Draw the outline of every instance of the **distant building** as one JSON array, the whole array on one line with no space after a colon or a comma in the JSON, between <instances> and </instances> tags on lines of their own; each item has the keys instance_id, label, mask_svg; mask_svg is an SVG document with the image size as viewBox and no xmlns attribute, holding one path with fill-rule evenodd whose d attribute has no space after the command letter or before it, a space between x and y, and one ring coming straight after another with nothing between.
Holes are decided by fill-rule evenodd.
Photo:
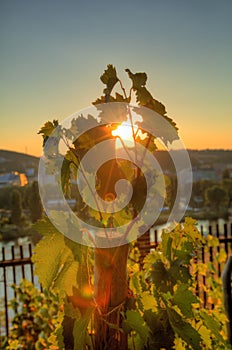
<instances>
[{"instance_id":1,"label":"distant building","mask_svg":"<svg viewBox=\"0 0 232 350\"><path fill-rule=\"evenodd\" d=\"M193 168L192 172L193 176L193 182L196 182L202 180L217 180L217 176L218 178L216 171L213 167L209 166L205 165L207 166L204 166Z\"/></svg>"},{"instance_id":2,"label":"distant building","mask_svg":"<svg viewBox=\"0 0 232 350\"><path fill-rule=\"evenodd\" d=\"M34 181L38 181L38 175L36 170L35 172L35 168L31 167L27 167L25 171L27 178L29 184L33 183Z\"/></svg>"},{"instance_id":3,"label":"distant building","mask_svg":"<svg viewBox=\"0 0 232 350\"><path fill-rule=\"evenodd\" d=\"M0 174L0 188L12 186L25 186L28 182L26 175L24 173L12 172L10 173Z\"/></svg>"},{"instance_id":4,"label":"distant building","mask_svg":"<svg viewBox=\"0 0 232 350\"><path fill-rule=\"evenodd\" d=\"M31 177L35 175L35 169L33 168L26 168L25 173L26 171L26 176L29 177Z\"/></svg>"}]
</instances>

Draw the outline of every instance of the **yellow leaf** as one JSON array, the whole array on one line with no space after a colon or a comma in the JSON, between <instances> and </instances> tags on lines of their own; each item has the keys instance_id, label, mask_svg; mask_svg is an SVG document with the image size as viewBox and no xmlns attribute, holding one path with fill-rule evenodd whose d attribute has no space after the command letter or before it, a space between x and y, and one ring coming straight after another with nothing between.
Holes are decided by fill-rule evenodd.
<instances>
[{"instance_id":1,"label":"yellow leaf","mask_svg":"<svg viewBox=\"0 0 232 350\"><path fill-rule=\"evenodd\" d=\"M145 310L149 310L150 309L155 312L157 312L157 303L155 297L152 295L148 293L150 292L143 292L141 295L141 300L143 304Z\"/></svg>"},{"instance_id":2,"label":"yellow leaf","mask_svg":"<svg viewBox=\"0 0 232 350\"><path fill-rule=\"evenodd\" d=\"M227 255L225 251L222 249L221 248L218 254L217 252L216 258L218 262L218 263L222 264L220 263L225 263L227 259Z\"/></svg>"},{"instance_id":3,"label":"yellow leaf","mask_svg":"<svg viewBox=\"0 0 232 350\"><path fill-rule=\"evenodd\" d=\"M211 340L211 331L202 324L198 330L198 332L199 332L201 336L205 346L209 349L213 348L212 347Z\"/></svg>"}]
</instances>

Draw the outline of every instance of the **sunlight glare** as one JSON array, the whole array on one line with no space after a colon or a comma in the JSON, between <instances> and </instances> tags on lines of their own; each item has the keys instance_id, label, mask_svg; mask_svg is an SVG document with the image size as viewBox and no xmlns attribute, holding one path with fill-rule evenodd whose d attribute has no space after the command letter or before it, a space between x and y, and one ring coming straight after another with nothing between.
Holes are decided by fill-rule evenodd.
<instances>
[{"instance_id":1,"label":"sunlight glare","mask_svg":"<svg viewBox=\"0 0 232 350\"><path fill-rule=\"evenodd\" d=\"M141 117L136 115L132 115L133 124L133 129L130 122L129 117L127 121L121 123L116 129L111 132L114 137L118 137L116 141L116 148L123 148L123 142L125 146L130 147L134 147L135 143L134 137L132 137L135 135L135 139L138 135L142 138L142 134L137 124L135 123L141 121ZM134 134L133 136L133 131L134 128Z\"/></svg>"}]
</instances>

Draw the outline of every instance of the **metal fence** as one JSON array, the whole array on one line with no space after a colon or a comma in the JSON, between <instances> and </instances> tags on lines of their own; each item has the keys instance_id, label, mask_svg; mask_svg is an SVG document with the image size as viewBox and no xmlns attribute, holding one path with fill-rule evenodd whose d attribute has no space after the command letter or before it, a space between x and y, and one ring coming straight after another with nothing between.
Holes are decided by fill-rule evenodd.
<instances>
[{"instance_id":1,"label":"metal fence","mask_svg":"<svg viewBox=\"0 0 232 350\"><path fill-rule=\"evenodd\" d=\"M219 245L215 247L211 247L208 249L204 245L197 253L195 259L195 263L212 263L213 269L205 275L196 275L196 293L201 299L203 302L201 306L214 309L214 304L212 300L207 295L207 291L210 287L209 288L208 278L220 278L225 264L225 262L221 262L216 260L215 258L218 253L222 252L222 250L226 253L227 259L232 253L232 222L226 223L219 229L219 223L214 226L208 226L207 233L202 226L199 227L201 234L206 237L210 235L217 237L219 241ZM155 249L159 243L160 234L157 229L154 232L154 240L155 241L151 242L149 232L139 238L137 241L137 245L140 250L141 258L141 262L151 249Z\"/></svg>"},{"instance_id":2,"label":"metal fence","mask_svg":"<svg viewBox=\"0 0 232 350\"><path fill-rule=\"evenodd\" d=\"M33 268L33 264L31 260L32 252L32 247L31 243L26 245L12 246L7 248L3 247L0 253L1 256L0 261L0 335L9 335L9 331L10 321L14 315L12 310L9 307L9 301L14 298L14 290L11 288L12 284L19 284L22 278L25 278L33 283L36 287L41 288L39 284L37 276L34 275ZM218 277L220 278L224 265L216 262L214 258L216 253L220 252L221 249L224 249L228 257L232 252L232 223L228 224L224 224L222 231L219 233L219 225L216 225L213 229L212 225L208 227L208 233L218 238L220 243L220 246L210 248L209 252L207 252L204 245L196 258L196 263L201 262L208 262L206 261L214 262ZM155 229L152 243L150 233L147 233L138 239L138 246L141 252L141 256L143 257L152 249L156 248L159 243L160 233ZM201 288L202 285L207 286L207 276L200 276L197 280L197 288L196 293L202 297L205 307L207 304L207 296L205 290ZM201 231L204 236L203 227L200 227ZM213 304L211 306L213 309Z\"/></svg>"},{"instance_id":3,"label":"metal fence","mask_svg":"<svg viewBox=\"0 0 232 350\"><path fill-rule=\"evenodd\" d=\"M33 264L31 260L32 252L32 244L28 244L23 246L21 245L17 246L3 247L0 253L1 257L0 264L0 335L9 335L9 328L10 320L13 316L13 311L9 307L9 301L15 297L14 292L12 288L12 284L19 284L22 279L26 279L30 281L38 287L39 287L37 276L34 276L33 268Z\"/></svg>"}]
</instances>

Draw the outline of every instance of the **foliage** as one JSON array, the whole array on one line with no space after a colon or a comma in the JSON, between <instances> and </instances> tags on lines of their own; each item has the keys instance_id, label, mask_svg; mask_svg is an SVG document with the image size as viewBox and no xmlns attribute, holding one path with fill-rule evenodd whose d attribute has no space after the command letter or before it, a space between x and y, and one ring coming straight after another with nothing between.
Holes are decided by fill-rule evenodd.
<instances>
[{"instance_id":1,"label":"foliage","mask_svg":"<svg viewBox=\"0 0 232 350\"><path fill-rule=\"evenodd\" d=\"M22 221L22 199L21 195L19 191L15 189L15 190L12 191L11 196L11 207L12 211L11 216L11 222L14 224L19 225Z\"/></svg>"},{"instance_id":2,"label":"foliage","mask_svg":"<svg viewBox=\"0 0 232 350\"><path fill-rule=\"evenodd\" d=\"M53 339L50 335L54 333L58 332L62 319L62 314L58 300L57 294L51 291L48 293L45 289L43 293L36 289L31 282L23 279L19 286L14 285L13 287L16 297L11 302L11 306L15 313L12 323L10 334L6 348L6 350L15 350L19 349L32 350L47 349L45 348L54 349L59 349Z\"/></svg>"},{"instance_id":3,"label":"foliage","mask_svg":"<svg viewBox=\"0 0 232 350\"><path fill-rule=\"evenodd\" d=\"M35 263L37 276L39 276L39 280L46 289L51 290L56 290L58 294L61 305L64 304L65 316L69 319L75 320L74 327L75 336L78 340L79 345L75 345L74 349L82 349L88 335L86 328L91 315L90 311L93 309L94 303L92 291L92 276L91 251L89 247L77 244L66 238L46 219L36 223L34 227L39 233L43 235L43 239L38 243L34 250L33 262ZM60 344L62 340L60 332L57 336L54 333L53 336ZM77 328L75 324L80 324ZM80 327L81 323L84 327Z\"/></svg>"},{"instance_id":4,"label":"foliage","mask_svg":"<svg viewBox=\"0 0 232 350\"><path fill-rule=\"evenodd\" d=\"M208 205L213 208L219 209L220 205L221 205L226 202L227 198L227 193L225 189L220 186L216 185L206 189L205 195Z\"/></svg>"},{"instance_id":5,"label":"foliage","mask_svg":"<svg viewBox=\"0 0 232 350\"><path fill-rule=\"evenodd\" d=\"M136 327L127 327L128 310L125 314L124 330L129 332L131 338L136 337L136 342L144 346L132 346L131 349L151 349L170 348L183 349L231 349L227 341L225 328L226 318L221 301L222 297L221 281L213 277L212 273L216 273L213 263L195 263L196 253L202 245L206 243L197 229L192 219L186 219L185 224L179 225L171 232L163 232L160 248L146 256L144 263L144 268L140 270L139 263L135 264L132 256L130 268L130 287L136 300L133 308L144 320L143 326L147 327L148 335L145 343ZM213 310L201 309L203 302L196 294L196 277L202 274L207 275L207 287L201 284L200 288L207 288L208 301L216 306ZM207 245L209 250L219 245L218 240L209 235ZM226 254L222 250L215 256L221 263L225 262Z\"/></svg>"},{"instance_id":6,"label":"foliage","mask_svg":"<svg viewBox=\"0 0 232 350\"><path fill-rule=\"evenodd\" d=\"M212 209L216 210L217 213L220 213L221 205L226 207L230 206L230 201L232 197L232 179L228 178L224 178L220 181L206 180L200 180L193 183L191 200L190 204L194 207L198 207L204 208L208 206Z\"/></svg>"},{"instance_id":7,"label":"foliage","mask_svg":"<svg viewBox=\"0 0 232 350\"><path fill-rule=\"evenodd\" d=\"M42 212L43 210L41 202L39 193L38 182L36 181L34 181L31 186L29 196L29 208L30 212L31 220L33 223L35 222L42 217Z\"/></svg>"},{"instance_id":8,"label":"foliage","mask_svg":"<svg viewBox=\"0 0 232 350\"><path fill-rule=\"evenodd\" d=\"M163 232L162 241L159 248L146 256L142 270L139 260L139 253L137 249L132 247L128 262L129 283L128 288L128 295L121 313L123 321L121 326L123 331L128 335L128 343L129 349L158 349L162 348L191 349L231 349L226 340L226 318L222 303L222 292L220 279L214 277L216 270L215 263L195 263L196 253L202 246L207 244L208 251L219 246L219 241L210 235L206 241L197 230L195 221L187 218L184 224L180 224L171 232ZM64 315L75 323L71 335L75 344L74 349L81 349L93 342L91 317L98 308L93 297L93 252L90 248L81 246L68 240L62 235L46 220L36 223L36 229L45 236L35 249L34 261L41 283L49 290L59 290L59 303L64 306ZM200 289L206 292L208 305L214 304L214 310L202 309L203 300L196 296L196 276L207 276L207 285L200 285ZM62 344L62 329L63 325L59 325L59 333L55 329L50 338L56 343ZM226 259L226 253L221 249L216 255L216 262L224 263ZM111 326L119 328L119 324Z\"/></svg>"},{"instance_id":9,"label":"foliage","mask_svg":"<svg viewBox=\"0 0 232 350\"><path fill-rule=\"evenodd\" d=\"M200 309L201 300L195 295L196 281L196 272L200 275L201 271L196 270L193 258L203 243L202 237L196 228L195 222L190 219L170 232L163 232L161 247L147 256L141 268L136 250L132 249L128 263L129 278L128 297L120 306L117 323L109 323L101 313L101 309L94 297L93 258L94 252L91 248L77 244L66 238L46 219L36 223L35 228L44 236L35 249L33 259L40 282L46 289L58 291L60 305L64 306L64 317L59 329L54 331L50 338L62 348L78 350L86 348L94 349L94 330L91 317L96 313L108 327L128 336L128 349L138 350L159 349L163 348L170 349L174 347L180 349L219 349L228 348L223 327L225 319L222 309L216 308L212 313ZM109 65L100 79L105 85L102 96L94 102L100 113L99 118L107 125L101 125L93 116L73 118L70 129L62 128L57 121L47 122L39 132L43 137L45 146L49 136L54 138L52 151L45 148L49 166L49 158L60 158L58 144L62 140L68 148L61 170L61 183L65 195L70 196L71 181L77 177L77 169L84 155L97 144L112 137L112 133L119 124L126 120L125 113L119 111L116 125L110 123L108 114L99 103L112 102L130 102L134 92L137 105L149 108L160 114L177 130L176 124L167 115L164 105L153 97L146 87L147 73L134 73L126 69L132 84L129 94L127 94L113 66ZM96 188L102 199L107 199L108 194L114 194L114 184L126 174L133 187L133 196L128 206L119 212L106 214L99 206L97 211L84 204L85 197L78 204L78 216L86 221L100 227L117 227L126 223L139 213L144 203L144 197L149 196L143 173L127 164L123 161L114 160L98 170L96 178ZM132 118L130 118L134 141L142 143L151 153L156 150L156 140L146 133L144 142L135 131ZM85 178L86 186L83 192L86 197L89 184L85 174L95 172L94 165L90 164L82 173ZM90 122L96 126L74 139L75 131L83 130L83 123L88 126ZM174 140L171 134L159 135L165 144ZM142 133L147 126L140 121L138 127ZM117 92L113 97L112 92L119 85L122 93ZM211 267L204 264L204 273ZM61 215L54 211L52 215ZM159 182L154 173L155 181ZM82 234L81 230L75 234ZM164 194L156 192L160 196Z\"/></svg>"}]
</instances>

